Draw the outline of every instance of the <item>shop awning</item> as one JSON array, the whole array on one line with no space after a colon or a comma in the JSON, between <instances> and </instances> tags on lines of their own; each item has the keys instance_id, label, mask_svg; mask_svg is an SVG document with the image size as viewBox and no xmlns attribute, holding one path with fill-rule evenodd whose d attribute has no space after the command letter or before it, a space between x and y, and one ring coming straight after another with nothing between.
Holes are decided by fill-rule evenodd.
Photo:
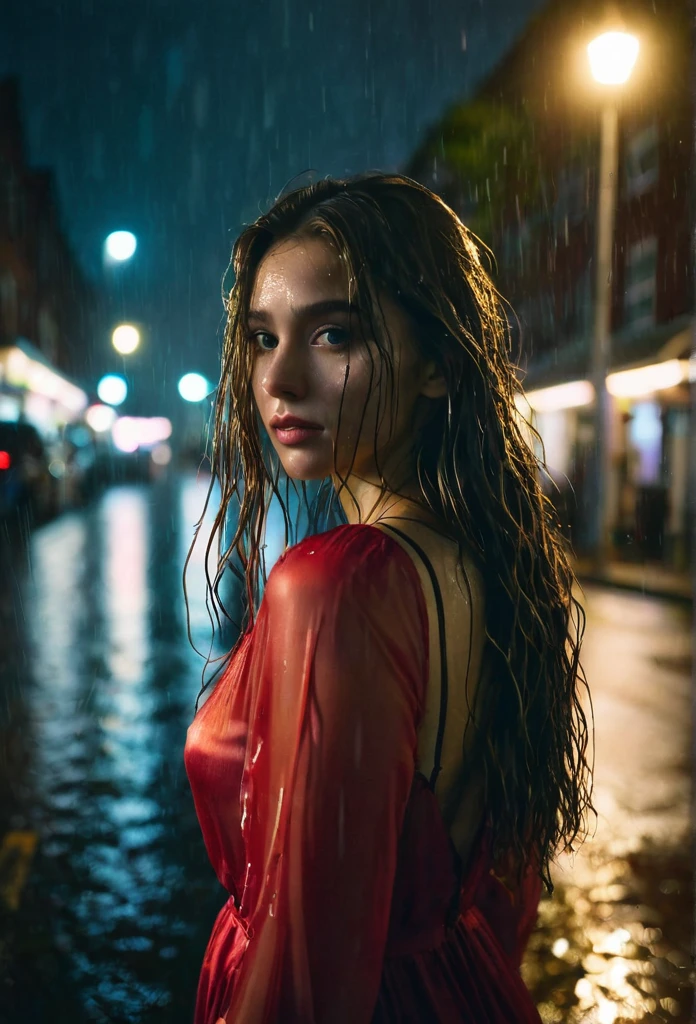
<instances>
[{"instance_id":1,"label":"shop awning","mask_svg":"<svg viewBox=\"0 0 696 1024\"><path fill-rule=\"evenodd\" d=\"M694 325L693 316L686 315L642 333L639 337L618 333L611 340L611 357L608 368L609 372L617 372L674 359L687 359L691 356ZM582 379L591 379L591 341L588 337L560 343L557 349L541 353L538 357L531 356L521 377L523 386L526 390L548 387Z\"/></svg>"},{"instance_id":2,"label":"shop awning","mask_svg":"<svg viewBox=\"0 0 696 1024\"><path fill-rule=\"evenodd\" d=\"M16 394L38 395L52 402L67 420L73 420L86 408L88 401L86 393L50 363L39 349L23 338L18 338L12 345L0 348L0 391L4 390Z\"/></svg>"}]
</instances>

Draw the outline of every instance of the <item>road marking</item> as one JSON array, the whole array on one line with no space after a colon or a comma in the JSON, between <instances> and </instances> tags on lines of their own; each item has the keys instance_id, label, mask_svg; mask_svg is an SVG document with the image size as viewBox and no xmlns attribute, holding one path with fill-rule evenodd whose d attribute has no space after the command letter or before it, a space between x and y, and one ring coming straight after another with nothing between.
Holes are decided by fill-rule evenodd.
<instances>
[{"instance_id":1,"label":"road marking","mask_svg":"<svg viewBox=\"0 0 696 1024\"><path fill-rule=\"evenodd\" d=\"M37 833L28 831L17 831L7 833L3 838L0 848L0 899L10 911L18 911L22 892L28 876L29 870L36 848L38 837Z\"/></svg>"}]
</instances>

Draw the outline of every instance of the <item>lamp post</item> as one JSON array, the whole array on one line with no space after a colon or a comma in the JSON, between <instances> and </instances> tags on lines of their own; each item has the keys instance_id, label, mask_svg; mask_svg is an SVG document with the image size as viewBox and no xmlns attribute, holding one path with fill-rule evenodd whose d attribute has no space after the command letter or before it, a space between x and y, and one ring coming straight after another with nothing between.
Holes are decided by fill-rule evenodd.
<instances>
[{"instance_id":1,"label":"lamp post","mask_svg":"<svg viewBox=\"0 0 696 1024\"><path fill-rule=\"evenodd\" d=\"M612 406L606 383L610 362L612 292L612 259L617 191L618 159L618 109L615 95L608 90L626 83L637 60L639 45L637 38L623 31L606 31L592 40L587 48L592 75L599 84L606 87L601 115L601 123L595 268L595 300L592 354L592 378L595 394L595 455L592 476L591 499L591 546L595 571L601 572L606 564L608 545L607 496L609 469L609 434Z\"/></svg>"}]
</instances>

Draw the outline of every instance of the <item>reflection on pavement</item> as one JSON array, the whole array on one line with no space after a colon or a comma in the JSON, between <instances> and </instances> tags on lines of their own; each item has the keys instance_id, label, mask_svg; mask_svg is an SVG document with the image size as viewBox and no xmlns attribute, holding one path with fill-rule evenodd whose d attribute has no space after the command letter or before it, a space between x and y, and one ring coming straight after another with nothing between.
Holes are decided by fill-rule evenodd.
<instances>
[{"instance_id":1,"label":"reflection on pavement","mask_svg":"<svg viewBox=\"0 0 696 1024\"><path fill-rule=\"evenodd\" d=\"M561 855L552 874L556 889L552 898L542 900L537 931L532 936L522 973L535 994L544 1022L620 1024L625 1021L662 1021L685 1022L693 1020L693 971L690 957L693 892L689 814L690 792L690 629L687 609L651 599L592 588L584 596L588 619L583 661L594 701L596 740L595 786L593 799L599 818L590 820L590 836L574 855Z\"/></svg>"}]
</instances>

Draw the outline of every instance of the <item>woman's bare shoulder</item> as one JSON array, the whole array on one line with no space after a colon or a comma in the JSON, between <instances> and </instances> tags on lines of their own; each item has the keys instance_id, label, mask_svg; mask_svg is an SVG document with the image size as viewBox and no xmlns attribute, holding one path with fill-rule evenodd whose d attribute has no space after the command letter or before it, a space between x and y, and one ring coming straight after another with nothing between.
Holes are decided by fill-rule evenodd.
<instances>
[{"instance_id":1,"label":"woman's bare shoulder","mask_svg":"<svg viewBox=\"0 0 696 1024\"><path fill-rule=\"evenodd\" d=\"M394 527L421 548L431 563L439 579L446 584L456 578L459 588L474 601L482 601L485 596L485 586L483 570L478 559L466 543L461 542L434 519L418 519L402 516L385 516L373 524L395 538L416 562L420 562L410 545L389 528Z\"/></svg>"}]
</instances>

